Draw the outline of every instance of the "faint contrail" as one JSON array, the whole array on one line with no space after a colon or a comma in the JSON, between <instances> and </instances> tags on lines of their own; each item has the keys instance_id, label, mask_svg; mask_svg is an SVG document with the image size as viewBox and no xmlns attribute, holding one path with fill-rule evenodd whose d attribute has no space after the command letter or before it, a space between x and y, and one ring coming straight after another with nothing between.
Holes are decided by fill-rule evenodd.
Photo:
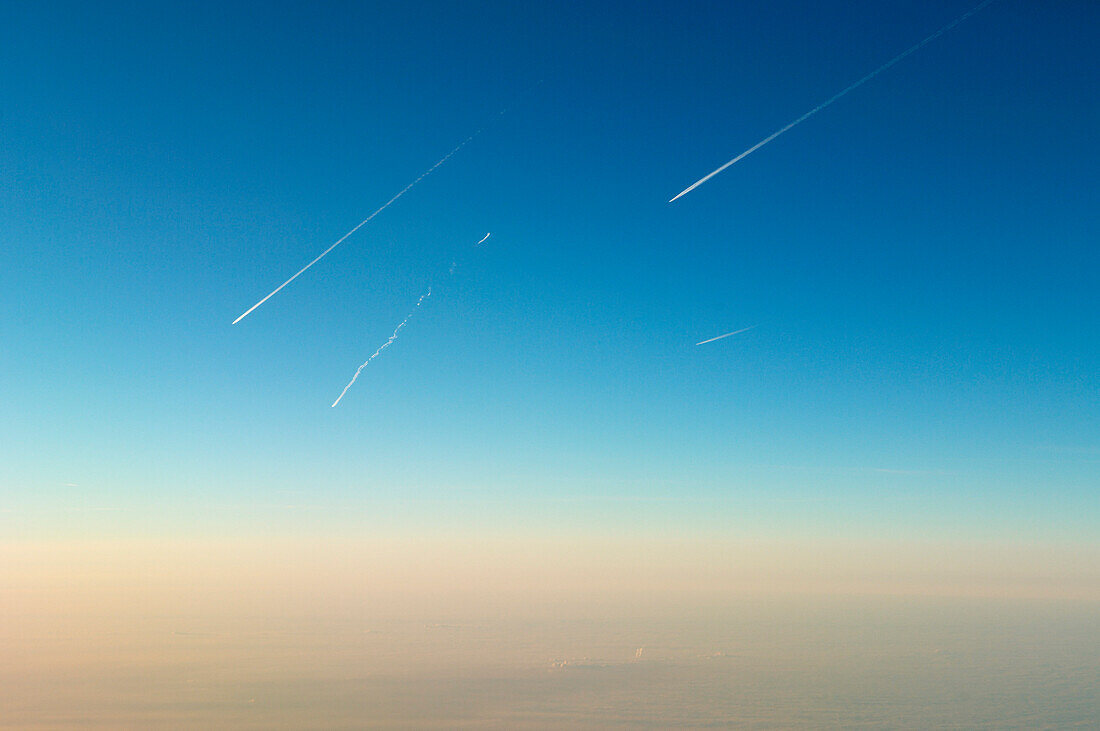
<instances>
[{"instance_id":1,"label":"faint contrail","mask_svg":"<svg viewBox=\"0 0 1100 731\"><path fill-rule=\"evenodd\" d=\"M898 62L961 23L994 1L995 0L985 0L974 8L906 50L809 111L741 153L704 177L694 183L669 200L670 203L690 192L716 175L836 101L848 93L894 65Z\"/></svg>"},{"instance_id":2,"label":"faint contrail","mask_svg":"<svg viewBox=\"0 0 1100 731\"><path fill-rule=\"evenodd\" d=\"M330 407L335 407L354 383L364 368L385 349L396 340L401 329L406 325L422 302L431 295L431 288L429 287L428 291L423 295L418 300L413 311L398 325L389 339L378 348L365 362L360 365L350 381L344 388L340 395L333 403Z\"/></svg>"},{"instance_id":3,"label":"faint contrail","mask_svg":"<svg viewBox=\"0 0 1100 731\"><path fill-rule=\"evenodd\" d=\"M478 246L488 239L491 235L491 233L487 233L484 237L475 244L475 247Z\"/></svg>"},{"instance_id":4,"label":"faint contrail","mask_svg":"<svg viewBox=\"0 0 1100 731\"><path fill-rule=\"evenodd\" d=\"M758 326L754 325L742 329L731 332L712 338L696 343L697 346L708 343L718 340L750 330Z\"/></svg>"},{"instance_id":5,"label":"faint contrail","mask_svg":"<svg viewBox=\"0 0 1100 731\"><path fill-rule=\"evenodd\" d=\"M478 130L456 147L365 219L349 231L309 263L278 287L234 320L232 324L236 324L320 260L359 229L388 207L424 178L444 163L478 135L482 130Z\"/></svg>"}]
</instances>

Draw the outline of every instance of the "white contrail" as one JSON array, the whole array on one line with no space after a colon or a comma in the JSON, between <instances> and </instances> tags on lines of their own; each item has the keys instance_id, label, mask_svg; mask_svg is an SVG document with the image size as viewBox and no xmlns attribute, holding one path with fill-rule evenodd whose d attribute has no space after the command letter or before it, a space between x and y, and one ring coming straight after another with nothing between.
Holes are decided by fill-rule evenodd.
<instances>
[{"instance_id":1,"label":"white contrail","mask_svg":"<svg viewBox=\"0 0 1100 731\"><path fill-rule=\"evenodd\" d=\"M713 177L831 104L927 44L958 25L994 1L995 0L985 0L971 10L904 51L876 69L793 121L749 148L704 177L694 183L669 200L670 203L690 192Z\"/></svg>"},{"instance_id":2,"label":"white contrail","mask_svg":"<svg viewBox=\"0 0 1100 731\"><path fill-rule=\"evenodd\" d=\"M478 246L488 239L491 235L491 233L487 233L484 237L475 244L475 247Z\"/></svg>"},{"instance_id":3,"label":"white contrail","mask_svg":"<svg viewBox=\"0 0 1100 731\"><path fill-rule=\"evenodd\" d=\"M396 340L401 329L406 325L422 302L431 295L431 288L429 287L428 291L423 295L418 300L413 311L398 325L389 339L378 348L365 362L360 365L350 381L344 388L340 395L333 403L330 407L335 407L340 401L355 382L362 371L371 361Z\"/></svg>"},{"instance_id":4,"label":"white contrail","mask_svg":"<svg viewBox=\"0 0 1100 731\"><path fill-rule=\"evenodd\" d=\"M345 240L402 196L414 186L440 166L477 136L482 130L478 130L456 147L365 219L349 231L313 260L278 287L234 320L233 325L237 323L324 257Z\"/></svg>"},{"instance_id":5,"label":"white contrail","mask_svg":"<svg viewBox=\"0 0 1100 731\"><path fill-rule=\"evenodd\" d=\"M741 333L742 333L757 327L757 325L753 325L745 328L721 335L696 343L697 346L708 343Z\"/></svg>"}]
</instances>

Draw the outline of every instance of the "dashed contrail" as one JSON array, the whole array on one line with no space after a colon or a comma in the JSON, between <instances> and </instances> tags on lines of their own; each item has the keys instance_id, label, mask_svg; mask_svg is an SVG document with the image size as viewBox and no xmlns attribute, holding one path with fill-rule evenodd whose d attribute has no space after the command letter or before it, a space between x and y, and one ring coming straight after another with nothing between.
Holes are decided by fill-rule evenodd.
<instances>
[{"instance_id":1,"label":"dashed contrail","mask_svg":"<svg viewBox=\"0 0 1100 731\"><path fill-rule=\"evenodd\" d=\"M440 166L481 133L480 129L452 150L365 219L345 234L328 248L282 284L234 320L232 324L236 324L324 257L345 240L380 213L401 197L409 190Z\"/></svg>"},{"instance_id":2,"label":"dashed contrail","mask_svg":"<svg viewBox=\"0 0 1100 731\"><path fill-rule=\"evenodd\" d=\"M742 333L757 327L757 325L754 325L721 335L696 343L697 346L715 341L734 335Z\"/></svg>"},{"instance_id":3,"label":"dashed contrail","mask_svg":"<svg viewBox=\"0 0 1100 731\"><path fill-rule=\"evenodd\" d=\"M431 296L431 286L428 291L420 297L415 306L413 311L397 327L388 340L384 343L363 363L359 367L349 382L344 388L339 397L335 400L331 406L335 407L355 382L358 377L365 367L386 348L396 340L400 331L408 322L424 300ZM457 260L453 260L448 270L448 275L453 275L458 265ZM475 248L489 238L490 234L487 233L481 240L474 245Z\"/></svg>"},{"instance_id":4,"label":"dashed contrail","mask_svg":"<svg viewBox=\"0 0 1100 731\"><path fill-rule=\"evenodd\" d=\"M685 195L750 154L833 103L848 93L871 79L958 25L994 1L995 0L985 0L974 8L906 50L785 126L768 136L685 189L668 201L670 203Z\"/></svg>"},{"instance_id":5,"label":"dashed contrail","mask_svg":"<svg viewBox=\"0 0 1100 731\"><path fill-rule=\"evenodd\" d=\"M474 245L475 247L480 245L486 241L491 235L491 233L487 233L485 236Z\"/></svg>"},{"instance_id":6,"label":"dashed contrail","mask_svg":"<svg viewBox=\"0 0 1100 731\"><path fill-rule=\"evenodd\" d=\"M385 349L396 340L400 331L408 322L424 300L431 295L431 288L429 287L428 291L420 297L416 304L414 309L396 328L388 340L384 343L363 363L358 368L352 378L344 388L340 395L333 403L330 407L335 407L340 401L355 382L360 374L367 365Z\"/></svg>"}]
</instances>

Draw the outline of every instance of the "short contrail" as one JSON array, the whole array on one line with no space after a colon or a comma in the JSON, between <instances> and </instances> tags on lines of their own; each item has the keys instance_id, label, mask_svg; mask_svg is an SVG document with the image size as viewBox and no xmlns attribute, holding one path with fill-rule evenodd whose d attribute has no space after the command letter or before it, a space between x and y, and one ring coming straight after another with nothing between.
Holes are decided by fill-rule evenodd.
<instances>
[{"instance_id":1,"label":"short contrail","mask_svg":"<svg viewBox=\"0 0 1100 731\"><path fill-rule=\"evenodd\" d=\"M696 343L697 346L708 343L741 333L742 333L757 327L757 325L753 325L745 328L728 333Z\"/></svg>"},{"instance_id":2,"label":"short contrail","mask_svg":"<svg viewBox=\"0 0 1100 731\"><path fill-rule=\"evenodd\" d=\"M324 257L345 240L380 213L401 197L414 186L440 166L477 136L482 130L478 130L456 147L365 219L349 231L313 260L278 287L234 320L232 324L236 324Z\"/></svg>"},{"instance_id":3,"label":"short contrail","mask_svg":"<svg viewBox=\"0 0 1100 731\"><path fill-rule=\"evenodd\" d=\"M487 233L484 237L475 244L475 247L478 246L488 239L491 235L491 233Z\"/></svg>"},{"instance_id":4,"label":"short contrail","mask_svg":"<svg viewBox=\"0 0 1100 731\"><path fill-rule=\"evenodd\" d=\"M958 25L994 1L995 0L985 0L971 10L904 51L876 69L793 121L770 135L694 183L669 200L670 203L690 192L713 177L831 104L927 44Z\"/></svg>"},{"instance_id":5,"label":"short contrail","mask_svg":"<svg viewBox=\"0 0 1100 731\"><path fill-rule=\"evenodd\" d=\"M406 325L422 302L431 295L431 288L429 287L428 291L423 295L418 300L413 311L398 325L389 339L378 348L365 362L360 365L350 381L344 388L340 395L333 403L330 407L335 407L355 382L362 371L371 361L396 340L401 329Z\"/></svg>"}]
</instances>

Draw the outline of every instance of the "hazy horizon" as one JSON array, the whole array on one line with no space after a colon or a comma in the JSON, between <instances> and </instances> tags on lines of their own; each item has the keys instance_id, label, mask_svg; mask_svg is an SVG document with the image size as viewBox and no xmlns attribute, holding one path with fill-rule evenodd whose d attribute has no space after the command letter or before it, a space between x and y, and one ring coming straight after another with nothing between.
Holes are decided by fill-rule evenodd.
<instances>
[{"instance_id":1,"label":"hazy horizon","mask_svg":"<svg viewBox=\"0 0 1100 731\"><path fill-rule=\"evenodd\" d=\"M222 728L468 727L472 728L615 727L962 726L976 728L1089 725L1096 713L1100 559L1094 547L1066 546L1037 555L1034 546L959 545L940 553L929 544L810 542L793 550L788 541L629 540L405 537L77 541L0 545L0 640L5 648L0 669L0 728L163 728L212 725Z\"/></svg>"}]
</instances>

